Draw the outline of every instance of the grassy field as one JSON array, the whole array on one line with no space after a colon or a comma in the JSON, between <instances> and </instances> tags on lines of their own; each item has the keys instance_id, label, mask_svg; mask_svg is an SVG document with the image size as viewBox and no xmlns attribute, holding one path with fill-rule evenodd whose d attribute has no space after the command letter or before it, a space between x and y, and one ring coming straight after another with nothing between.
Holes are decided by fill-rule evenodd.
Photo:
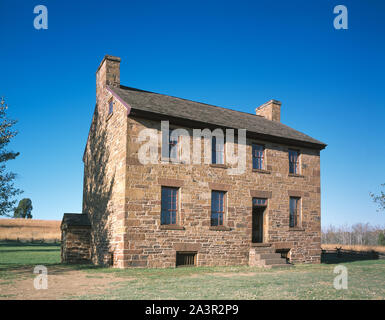
<instances>
[{"instance_id":1,"label":"grassy field","mask_svg":"<svg viewBox=\"0 0 385 320\"><path fill-rule=\"evenodd\" d=\"M29 241L33 240L54 241L59 241L61 236L60 227L61 221L53 220L44 220L22 219L0 219L0 241L12 240Z\"/></svg>"},{"instance_id":2,"label":"grassy field","mask_svg":"<svg viewBox=\"0 0 385 320\"><path fill-rule=\"evenodd\" d=\"M373 260L346 262L342 263L348 270L348 290L336 290L333 286L335 263L315 265L297 265L288 269L272 269L268 270L244 266L230 267L207 267L155 269L119 269L99 268L85 265L79 266L70 266L60 265L60 247L56 245L48 245L0 243L0 299L385 299L385 260ZM36 290L33 286L33 267L38 264L44 264L48 269L48 282L49 286L47 290Z\"/></svg>"}]
</instances>

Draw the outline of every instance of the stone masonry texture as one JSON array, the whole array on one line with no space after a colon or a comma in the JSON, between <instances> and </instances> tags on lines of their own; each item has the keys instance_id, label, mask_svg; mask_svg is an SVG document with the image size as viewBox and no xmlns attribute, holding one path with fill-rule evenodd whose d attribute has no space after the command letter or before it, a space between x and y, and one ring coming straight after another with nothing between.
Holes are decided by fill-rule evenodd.
<instances>
[{"instance_id":1,"label":"stone masonry texture","mask_svg":"<svg viewBox=\"0 0 385 320\"><path fill-rule=\"evenodd\" d=\"M61 260L62 263L72 264L89 263L90 261L90 248L90 228L82 226L77 227L68 227L62 228Z\"/></svg>"},{"instance_id":2,"label":"stone masonry texture","mask_svg":"<svg viewBox=\"0 0 385 320\"><path fill-rule=\"evenodd\" d=\"M176 252L197 252L197 266L248 265L252 233L252 197L263 197L268 201L263 220L263 242L270 243L274 249L288 249L290 261L294 263L320 263L321 220L320 193L320 150L296 146L300 154L300 175L289 175L288 150L294 147L278 143L247 138L246 153L246 172L239 175L229 175L225 166L215 166L203 163L204 142L202 137L202 164L162 163L159 144L158 164L141 164L138 159L138 151L143 143L139 141L139 133L145 128L156 129L159 136L161 125L158 120L130 115L128 107L108 89L120 85L119 58L106 56L97 71L96 104L88 139L83 158L84 166L83 213L87 214L91 223L89 239L90 247L90 258L94 264L103 265L112 264L116 268L135 267L176 267ZM162 186L178 187L177 226L161 226L160 221ZM210 228L211 190L226 190L224 228ZM301 214L297 228L289 228L289 196L301 197ZM265 145L265 170L253 170L251 146L252 142ZM113 101L113 113L109 114L109 102ZM184 126L187 131L192 135L192 128Z\"/></svg>"}]
</instances>

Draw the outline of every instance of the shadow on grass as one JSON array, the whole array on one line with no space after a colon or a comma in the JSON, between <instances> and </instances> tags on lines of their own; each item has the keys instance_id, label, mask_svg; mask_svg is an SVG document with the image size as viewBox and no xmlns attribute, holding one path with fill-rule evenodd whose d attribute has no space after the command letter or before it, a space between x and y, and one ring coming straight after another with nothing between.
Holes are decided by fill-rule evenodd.
<instances>
[{"instance_id":1,"label":"shadow on grass","mask_svg":"<svg viewBox=\"0 0 385 320\"><path fill-rule=\"evenodd\" d=\"M0 241L0 248L3 247L35 247L39 246L50 247L57 247L60 251L60 243L32 242L22 242L15 240L8 240L6 241Z\"/></svg>"},{"instance_id":2,"label":"shadow on grass","mask_svg":"<svg viewBox=\"0 0 385 320\"><path fill-rule=\"evenodd\" d=\"M99 267L89 264L73 265L57 263L53 263L31 264L4 264L0 263L0 280L1 278L1 273L12 273L16 275L19 274L32 274L34 269L36 265L44 265L48 269L48 274L53 275L57 275L64 274L71 271L80 271L93 270L101 267Z\"/></svg>"},{"instance_id":3,"label":"shadow on grass","mask_svg":"<svg viewBox=\"0 0 385 320\"><path fill-rule=\"evenodd\" d=\"M21 252L26 252L31 253L31 251L30 249L26 248L27 249L23 249L5 250L1 250L0 252L3 253ZM51 249L36 249L32 251L33 252L37 253L40 252L51 252L60 251L60 248L53 248Z\"/></svg>"},{"instance_id":4,"label":"shadow on grass","mask_svg":"<svg viewBox=\"0 0 385 320\"><path fill-rule=\"evenodd\" d=\"M15 241L9 241L5 242L0 242L0 254L20 253L24 252L37 254L40 252L52 252L52 253L61 251L60 250L60 244L48 243L22 243Z\"/></svg>"}]
</instances>

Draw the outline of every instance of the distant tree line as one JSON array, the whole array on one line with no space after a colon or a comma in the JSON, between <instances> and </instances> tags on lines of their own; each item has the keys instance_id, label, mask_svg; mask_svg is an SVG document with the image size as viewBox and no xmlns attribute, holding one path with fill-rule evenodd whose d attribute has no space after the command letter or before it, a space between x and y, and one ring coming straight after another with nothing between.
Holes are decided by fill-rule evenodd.
<instances>
[{"instance_id":1,"label":"distant tree line","mask_svg":"<svg viewBox=\"0 0 385 320\"><path fill-rule=\"evenodd\" d=\"M322 236L321 240L323 244L331 244L354 245L385 245L385 226L372 226L368 223L364 224L362 223L358 223L351 226L345 225L339 227L335 227L331 225L327 227L322 229Z\"/></svg>"}]
</instances>

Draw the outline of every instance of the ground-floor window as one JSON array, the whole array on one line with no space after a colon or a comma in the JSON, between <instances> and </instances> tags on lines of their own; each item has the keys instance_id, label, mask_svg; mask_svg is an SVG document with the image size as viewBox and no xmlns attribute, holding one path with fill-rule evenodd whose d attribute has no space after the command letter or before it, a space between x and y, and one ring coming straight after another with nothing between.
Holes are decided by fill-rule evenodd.
<instances>
[{"instance_id":1,"label":"ground-floor window","mask_svg":"<svg viewBox=\"0 0 385 320\"><path fill-rule=\"evenodd\" d=\"M222 226L224 223L224 210L225 192L223 191L212 191L211 204L211 226Z\"/></svg>"},{"instance_id":2,"label":"ground-floor window","mask_svg":"<svg viewBox=\"0 0 385 320\"><path fill-rule=\"evenodd\" d=\"M166 187L162 187L161 194L161 224L164 225L175 225L177 222L178 199L178 188Z\"/></svg>"},{"instance_id":3,"label":"ground-floor window","mask_svg":"<svg viewBox=\"0 0 385 320\"><path fill-rule=\"evenodd\" d=\"M197 253L195 252L177 252L176 255L176 266L195 266L196 264L196 257Z\"/></svg>"},{"instance_id":4,"label":"ground-floor window","mask_svg":"<svg viewBox=\"0 0 385 320\"><path fill-rule=\"evenodd\" d=\"M294 197L290 197L290 214L289 225L290 227L294 227L298 226L300 218L299 216L300 212L300 198Z\"/></svg>"}]
</instances>

